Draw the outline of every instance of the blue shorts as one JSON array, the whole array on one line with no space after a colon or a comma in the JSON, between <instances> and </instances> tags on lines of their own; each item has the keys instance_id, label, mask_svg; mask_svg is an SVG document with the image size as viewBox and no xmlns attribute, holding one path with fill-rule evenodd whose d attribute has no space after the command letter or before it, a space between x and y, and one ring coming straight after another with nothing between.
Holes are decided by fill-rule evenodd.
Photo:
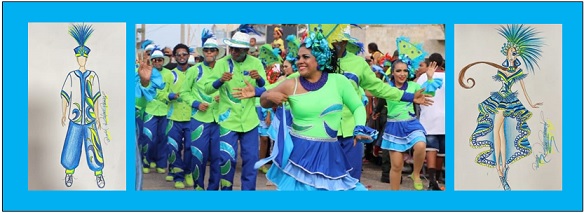
<instances>
[{"instance_id":1,"label":"blue shorts","mask_svg":"<svg viewBox=\"0 0 584 213\"><path fill-rule=\"evenodd\" d=\"M264 137L268 137L268 128L265 128L260 125L259 127L258 125L258 130L259 136Z\"/></svg>"},{"instance_id":2,"label":"blue shorts","mask_svg":"<svg viewBox=\"0 0 584 213\"><path fill-rule=\"evenodd\" d=\"M426 142L427 140L426 147L426 151L436 151L438 152L437 156L444 157L445 155L445 135L426 135Z\"/></svg>"}]
</instances>

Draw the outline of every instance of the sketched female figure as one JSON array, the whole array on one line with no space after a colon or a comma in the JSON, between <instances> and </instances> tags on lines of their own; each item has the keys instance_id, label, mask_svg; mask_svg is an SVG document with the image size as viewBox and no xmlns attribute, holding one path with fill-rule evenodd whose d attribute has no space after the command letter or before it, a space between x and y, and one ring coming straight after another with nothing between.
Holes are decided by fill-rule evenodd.
<instances>
[{"instance_id":1,"label":"sketched female figure","mask_svg":"<svg viewBox=\"0 0 584 213\"><path fill-rule=\"evenodd\" d=\"M484 101L478 105L479 113L477 120L478 124L470 139L471 147L477 149L486 147L490 149L481 152L474 161L480 165L491 167L496 167L502 185L505 191L511 189L507 181L507 176L509 165L531 154L532 150L528 137L531 132L527 124L532 115L517 98L518 92L512 92L511 87L518 81L531 108L539 108L544 103L533 103L529 97L523 79L528 76L520 67L521 63L518 57L522 59L526 69L534 71L534 66L540 58L541 54L542 39L538 35L534 28L521 25L506 25L497 30L507 40L500 52L507 57L501 65L489 62L481 61L469 64L460 71L459 84L466 89L472 88L476 82L470 77L466 82L472 82L470 86L464 84L464 73L472 66L482 63L492 66L498 69L493 79L502 83L502 87L498 91L494 92Z\"/></svg>"},{"instance_id":2,"label":"sketched female figure","mask_svg":"<svg viewBox=\"0 0 584 213\"><path fill-rule=\"evenodd\" d=\"M62 87L61 93L62 105L62 116L61 120L62 126L66 126L68 118L68 128L61 157L61 163L65 169L65 186L70 187L73 183L73 175L79 163L83 146L85 147L86 159L89 167L95 174L98 187L102 189L105 185L103 173L104 162L101 143L99 138L98 131L101 127L99 112L99 101L101 94L99 79L98 75L94 72L85 68L90 48L84 45L87 40L92 34L93 30L89 25L80 25L74 24L69 29L69 34L76 40L79 45L74 49L76 58L79 65L79 69L69 72Z\"/></svg>"}]
</instances>

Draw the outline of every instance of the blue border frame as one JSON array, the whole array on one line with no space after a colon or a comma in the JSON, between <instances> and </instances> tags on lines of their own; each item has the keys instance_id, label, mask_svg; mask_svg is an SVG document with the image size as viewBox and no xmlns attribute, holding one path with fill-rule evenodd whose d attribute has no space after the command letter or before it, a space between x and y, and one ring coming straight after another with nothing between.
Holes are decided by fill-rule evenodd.
<instances>
[{"instance_id":1,"label":"blue border frame","mask_svg":"<svg viewBox=\"0 0 584 213\"><path fill-rule=\"evenodd\" d=\"M219 3L201 2L3 2L3 90L4 109L3 114L3 211L14 211L62 210L69 211L93 210L174 211L195 210L199 211L222 210L229 211L272 210L283 210L382 211L492 210L562 211L567 210L582 210L582 2L359 2L326 3L322 2L223 2ZM316 21L323 23L414 24L446 24L446 59L452 62L454 58L454 24L562 24L563 52L563 114L563 136L566 147L563 152L563 191L513 191L509 192L489 191L453 191L453 169L448 170L447 183L451 183L445 192L385 191L355 192L279 192L269 191L247 192L135 191L133 186L135 179L134 133L127 135L127 191L28 191L27 179L28 141L27 108L15 103L27 103L27 74L22 67L27 64L28 22L126 22L127 44L127 132L132 133L134 128L133 90L134 42L135 24L208 23L307 23ZM454 82L447 85L447 144L449 156L453 153ZM282 8L282 16L272 16L267 20L261 11L268 11L275 7ZM189 206L182 203L170 204L165 199L175 197L193 202ZM383 8L388 14L360 15L373 8ZM239 8L253 8L259 16L249 16L249 10L242 12ZM447 78L454 79L453 66L447 66ZM337 12L347 12L348 8L356 8L347 16L337 16ZM373 199L385 203L384 205L365 205ZM447 158L447 168L454 168L454 158ZM284 202L270 202L265 199L277 196ZM153 15L152 11L163 11L173 15ZM299 13L284 12L288 9L299 8ZM432 195L433 205L423 200ZM324 11L319 13L305 14L301 11ZM431 17L424 16L424 9L430 11ZM496 199L496 202L484 203L486 199ZM295 205L286 205L288 202L303 202ZM412 13L400 8L412 8ZM159 201L160 205L152 205L152 201ZM222 201L235 196L226 203ZM514 200L507 203L501 200Z\"/></svg>"}]
</instances>

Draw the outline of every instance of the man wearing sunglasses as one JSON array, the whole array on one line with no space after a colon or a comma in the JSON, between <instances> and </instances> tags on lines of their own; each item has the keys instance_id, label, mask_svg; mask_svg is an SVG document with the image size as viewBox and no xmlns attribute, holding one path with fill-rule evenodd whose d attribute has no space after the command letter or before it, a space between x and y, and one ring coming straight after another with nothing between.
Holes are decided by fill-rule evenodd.
<instances>
[{"instance_id":1,"label":"man wearing sunglasses","mask_svg":"<svg viewBox=\"0 0 584 213\"><path fill-rule=\"evenodd\" d=\"M242 88L249 84L255 87L259 90L264 90L263 86L266 84L265 70L260 60L247 54L250 47L250 36L242 32L236 32L231 39L224 39L223 42L229 46L229 55L217 61L210 77L205 80L205 92L210 95L219 90L220 98L217 111L220 128L221 190L232 190L232 186L234 177L237 160L238 139L240 142L242 161L243 159L241 178L241 190L255 190L257 172L254 168L254 163L258 161L258 151L259 147L258 140L259 136L257 128L259 124L259 120L255 105L256 98L245 99L241 100L233 97L233 88Z\"/></svg>"},{"instance_id":2,"label":"man wearing sunglasses","mask_svg":"<svg viewBox=\"0 0 584 213\"><path fill-rule=\"evenodd\" d=\"M194 190L205 190L204 177L205 177L207 161L210 160L210 172L207 190L218 190L220 177L220 152L219 129L217 109L217 103L214 97L219 96L218 91L210 95L205 94L203 80L209 77L212 73L217 59L223 57L225 53L225 49L218 46L217 41L213 38L213 34L204 28L202 37L203 45L194 50L204 57L203 61L196 64L188 69L186 74L187 80L182 86L181 95L184 101L192 106L192 119L194 132L191 138L191 148L192 153L191 166L191 171L193 171Z\"/></svg>"},{"instance_id":3,"label":"man wearing sunglasses","mask_svg":"<svg viewBox=\"0 0 584 213\"><path fill-rule=\"evenodd\" d=\"M156 168L157 173L164 173L167 166L167 155L166 150L167 138L165 132L167 126L168 120L166 116L168 112L168 107L167 102L164 97L169 95L164 93L164 88L161 88L156 90L156 94L154 99L148 100L145 106L143 118L143 133L139 136L140 149L142 156L143 165L142 172L146 174L150 172L150 169ZM172 76L171 71L163 67L169 62L169 58L163 55L162 50L161 51L157 45L152 48L147 48L145 53L150 55L150 62L153 68L152 72L162 77L164 83L164 87L169 87L172 83Z\"/></svg>"},{"instance_id":4,"label":"man wearing sunglasses","mask_svg":"<svg viewBox=\"0 0 584 213\"><path fill-rule=\"evenodd\" d=\"M164 94L169 94L163 98L169 103L168 119L169 117L168 128L168 141L167 146L168 150L169 174L166 178L167 181L175 181L174 188L181 189L185 188L185 183L190 186L194 185L191 168L191 134L193 131L193 124L191 121L192 107L188 104L180 97L180 93L182 86L186 81L186 72L189 67L188 60L190 54L189 47L184 44L179 44L174 47L173 52L174 57L177 63L177 67L171 71L172 77L173 78L171 84L165 88Z\"/></svg>"}]
</instances>

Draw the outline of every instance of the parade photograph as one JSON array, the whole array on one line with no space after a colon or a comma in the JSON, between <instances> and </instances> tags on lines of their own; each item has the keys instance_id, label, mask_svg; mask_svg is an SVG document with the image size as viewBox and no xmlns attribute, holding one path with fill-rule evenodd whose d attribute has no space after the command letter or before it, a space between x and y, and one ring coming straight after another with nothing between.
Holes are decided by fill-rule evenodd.
<instances>
[{"instance_id":1,"label":"parade photograph","mask_svg":"<svg viewBox=\"0 0 584 213\"><path fill-rule=\"evenodd\" d=\"M136 190L246 190L313 191L422 190L445 191L445 63L445 25L439 24L139 24L135 27L135 72L136 152Z\"/></svg>"}]
</instances>

